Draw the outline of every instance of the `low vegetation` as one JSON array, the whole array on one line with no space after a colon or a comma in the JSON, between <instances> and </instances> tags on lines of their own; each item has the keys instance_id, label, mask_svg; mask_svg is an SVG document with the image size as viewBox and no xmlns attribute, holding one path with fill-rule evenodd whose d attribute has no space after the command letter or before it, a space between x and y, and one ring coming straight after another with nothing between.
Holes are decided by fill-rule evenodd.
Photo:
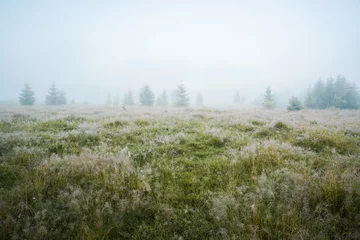
<instances>
[{"instance_id":1,"label":"low vegetation","mask_svg":"<svg viewBox=\"0 0 360 240\"><path fill-rule=\"evenodd\" d=\"M306 110L290 112L283 110L256 111L252 110L173 109L157 108L131 108L126 111L115 108L40 107L26 108L1 109L0 120L0 239L360 239L360 112L356 110Z\"/></svg>"}]
</instances>

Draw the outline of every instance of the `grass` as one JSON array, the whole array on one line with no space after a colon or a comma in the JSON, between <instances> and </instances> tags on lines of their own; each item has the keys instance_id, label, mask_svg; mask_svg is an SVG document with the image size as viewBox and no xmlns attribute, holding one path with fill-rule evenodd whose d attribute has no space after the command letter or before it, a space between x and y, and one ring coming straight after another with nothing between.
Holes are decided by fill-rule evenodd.
<instances>
[{"instance_id":1,"label":"grass","mask_svg":"<svg viewBox=\"0 0 360 240\"><path fill-rule=\"evenodd\" d=\"M146 109L136 108L125 111L113 108L81 108L72 107L57 109L39 107L6 109L0 117L0 239L360 239L360 178L358 173L360 168L360 111L313 111L305 110L298 112L272 111L192 109Z\"/></svg>"}]
</instances>

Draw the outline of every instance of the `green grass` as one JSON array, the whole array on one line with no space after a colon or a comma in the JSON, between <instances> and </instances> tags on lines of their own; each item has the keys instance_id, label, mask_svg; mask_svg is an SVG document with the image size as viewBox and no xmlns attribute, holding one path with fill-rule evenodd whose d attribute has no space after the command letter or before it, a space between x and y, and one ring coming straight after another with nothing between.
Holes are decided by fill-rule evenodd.
<instances>
[{"instance_id":1,"label":"green grass","mask_svg":"<svg viewBox=\"0 0 360 240\"><path fill-rule=\"evenodd\" d=\"M68 113L50 113L43 109L38 109L44 118L34 118L29 114L19 114L9 119L0 121L0 239L360 239L360 178L357 173L360 168L360 136L353 128L360 125L359 118L344 121L344 126L349 125L349 129L331 127L320 121L309 120L303 115L291 115L291 119L296 118L299 123L295 125L285 116L275 112L262 118L251 114L244 118L238 112L187 109L177 111L169 109L162 112L148 110L144 115L141 109L118 113L114 116L84 114ZM325 114L333 114L337 122L343 122L333 113L317 111L320 120Z\"/></svg>"}]
</instances>

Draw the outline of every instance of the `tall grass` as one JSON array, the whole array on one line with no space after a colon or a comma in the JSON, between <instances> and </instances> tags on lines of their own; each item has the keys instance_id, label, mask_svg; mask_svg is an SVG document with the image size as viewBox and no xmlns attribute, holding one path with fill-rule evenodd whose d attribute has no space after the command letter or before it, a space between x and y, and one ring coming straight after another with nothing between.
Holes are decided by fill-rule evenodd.
<instances>
[{"instance_id":1,"label":"tall grass","mask_svg":"<svg viewBox=\"0 0 360 240\"><path fill-rule=\"evenodd\" d=\"M51 109L39 107L7 109L0 117L0 239L360 239L360 111L302 111L294 113L279 111L226 110L222 111L207 109L131 109L124 111L113 108L102 109L90 107L81 110L75 107Z\"/></svg>"}]
</instances>

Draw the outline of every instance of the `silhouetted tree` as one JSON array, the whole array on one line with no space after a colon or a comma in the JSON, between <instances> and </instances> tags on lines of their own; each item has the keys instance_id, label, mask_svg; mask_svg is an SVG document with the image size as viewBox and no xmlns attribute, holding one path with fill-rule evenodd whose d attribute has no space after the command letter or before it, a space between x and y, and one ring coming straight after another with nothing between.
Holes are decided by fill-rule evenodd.
<instances>
[{"instance_id":1,"label":"silhouetted tree","mask_svg":"<svg viewBox=\"0 0 360 240\"><path fill-rule=\"evenodd\" d=\"M145 85L141 90L139 98L139 101L142 106L152 106L154 104L155 96L153 92L149 86L147 85Z\"/></svg>"},{"instance_id":2,"label":"silhouetted tree","mask_svg":"<svg viewBox=\"0 0 360 240\"><path fill-rule=\"evenodd\" d=\"M325 108L333 107L334 106L335 94L334 85L334 81L331 77L327 80L324 93L324 99L325 105L324 103Z\"/></svg>"},{"instance_id":3,"label":"silhouetted tree","mask_svg":"<svg viewBox=\"0 0 360 240\"><path fill-rule=\"evenodd\" d=\"M287 110L290 111L297 111L303 109L301 102L295 97L293 95L289 100L289 105L287 106Z\"/></svg>"},{"instance_id":4,"label":"silhouetted tree","mask_svg":"<svg viewBox=\"0 0 360 240\"><path fill-rule=\"evenodd\" d=\"M129 89L128 92L126 92L124 96L123 103L124 105L128 105L130 106L134 105L134 99L133 94L131 89Z\"/></svg>"},{"instance_id":5,"label":"silhouetted tree","mask_svg":"<svg viewBox=\"0 0 360 240\"><path fill-rule=\"evenodd\" d=\"M177 87L176 92L174 105L177 107L187 107L189 104L189 98L185 87L182 83Z\"/></svg>"},{"instance_id":6,"label":"silhouetted tree","mask_svg":"<svg viewBox=\"0 0 360 240\"><path fill-rule=\"evenodd\" d=\"M112 104L112 98L110 94L109 93L107 97L106 104L107 106L111 106Z\"/></svg>"},{"instance_id":7,"label":"silhouetted tree","mask_svg":"<svg viewBox=\"0 0 360 240\"><path fill-rule=\"evenodd\" d=\"M196 102L196 106L199 107L203 107L203 97L201 93L199 92L197 95Z\"/></svg>"},{"instance_id":8,"label":"silhouetted tree","mask_svg":"<svg viewBox=\"0 0 360 240\"><path fill-rule=\"evenodd\" d=\"M59 94L57 101L57 105L62 105L67 104L67 101L66 96L64 91L61 91Z\"/></svg>"},{"instance_id":9,"label":"silhouetted tree","mask_svg":"<svg viewBox=\"0 0 360 240\"><path fill-rule=\"evenodd\" d=\"M246 100L244 96L241 96L239 92L237 90L234 95L234 104L237 105L244 104Z\"/></svg>"},{"instance_id":10,"label":"silhouetted tree","mask_svg":"<svg viewBox=\"0 0 360 240\"><path fill-rule=\"evenodd\" d=\"M120 99L118 98L120 98L118 93L115 97L114 102L114 106L117 107L119 106Z\"/></svg>"},{"instance_id":11,"label":"silhouetted tree","mask_svg":"<svg viewBox=\"0 0 360 240\"><path fill-rule=\"evenodd\" d=\"M35 93L34 92L29 85L30 84L26 84L25 83L24 88L21 92L19 99L20 103L23 105L33 105L35 101L35 96L34 98Z\"/></svg>"},{"instance_id":12,"label":"silhouetted tree","mask_svg":"<svg viewBox=\"0 0 360 240\"><path fill-rule=\"evenodd\" d=\"M167 94L165 90L163 90L161 94L157 96L156 100L156 104L157 106L161 106L163 107L168 106L168 98Z\"/></svg>"},{"instance_id":13,"label":"silhouetted tree","mask_svg":"<svg viewBox=\"0 0 360 240\"><path fill-rule=\"evenodd\" d=\"M56 87L55 83L53 83L49 90L48 94L46 95L45 102L48 105L57 105L58 103L59 93Z\"/></svg>"},{"instance_id":14,"label":"silhouetted tree","mask_svg":"<svg viewBox=\"0 0 360 240\"><path fill-rule=\"evenodd\" d=\"M266 89L263 102L263 107L267 109L272 109L276 107L275 98L275 97L272 93L270 86L269 85Z\"/></svg>"}]
</instances>

